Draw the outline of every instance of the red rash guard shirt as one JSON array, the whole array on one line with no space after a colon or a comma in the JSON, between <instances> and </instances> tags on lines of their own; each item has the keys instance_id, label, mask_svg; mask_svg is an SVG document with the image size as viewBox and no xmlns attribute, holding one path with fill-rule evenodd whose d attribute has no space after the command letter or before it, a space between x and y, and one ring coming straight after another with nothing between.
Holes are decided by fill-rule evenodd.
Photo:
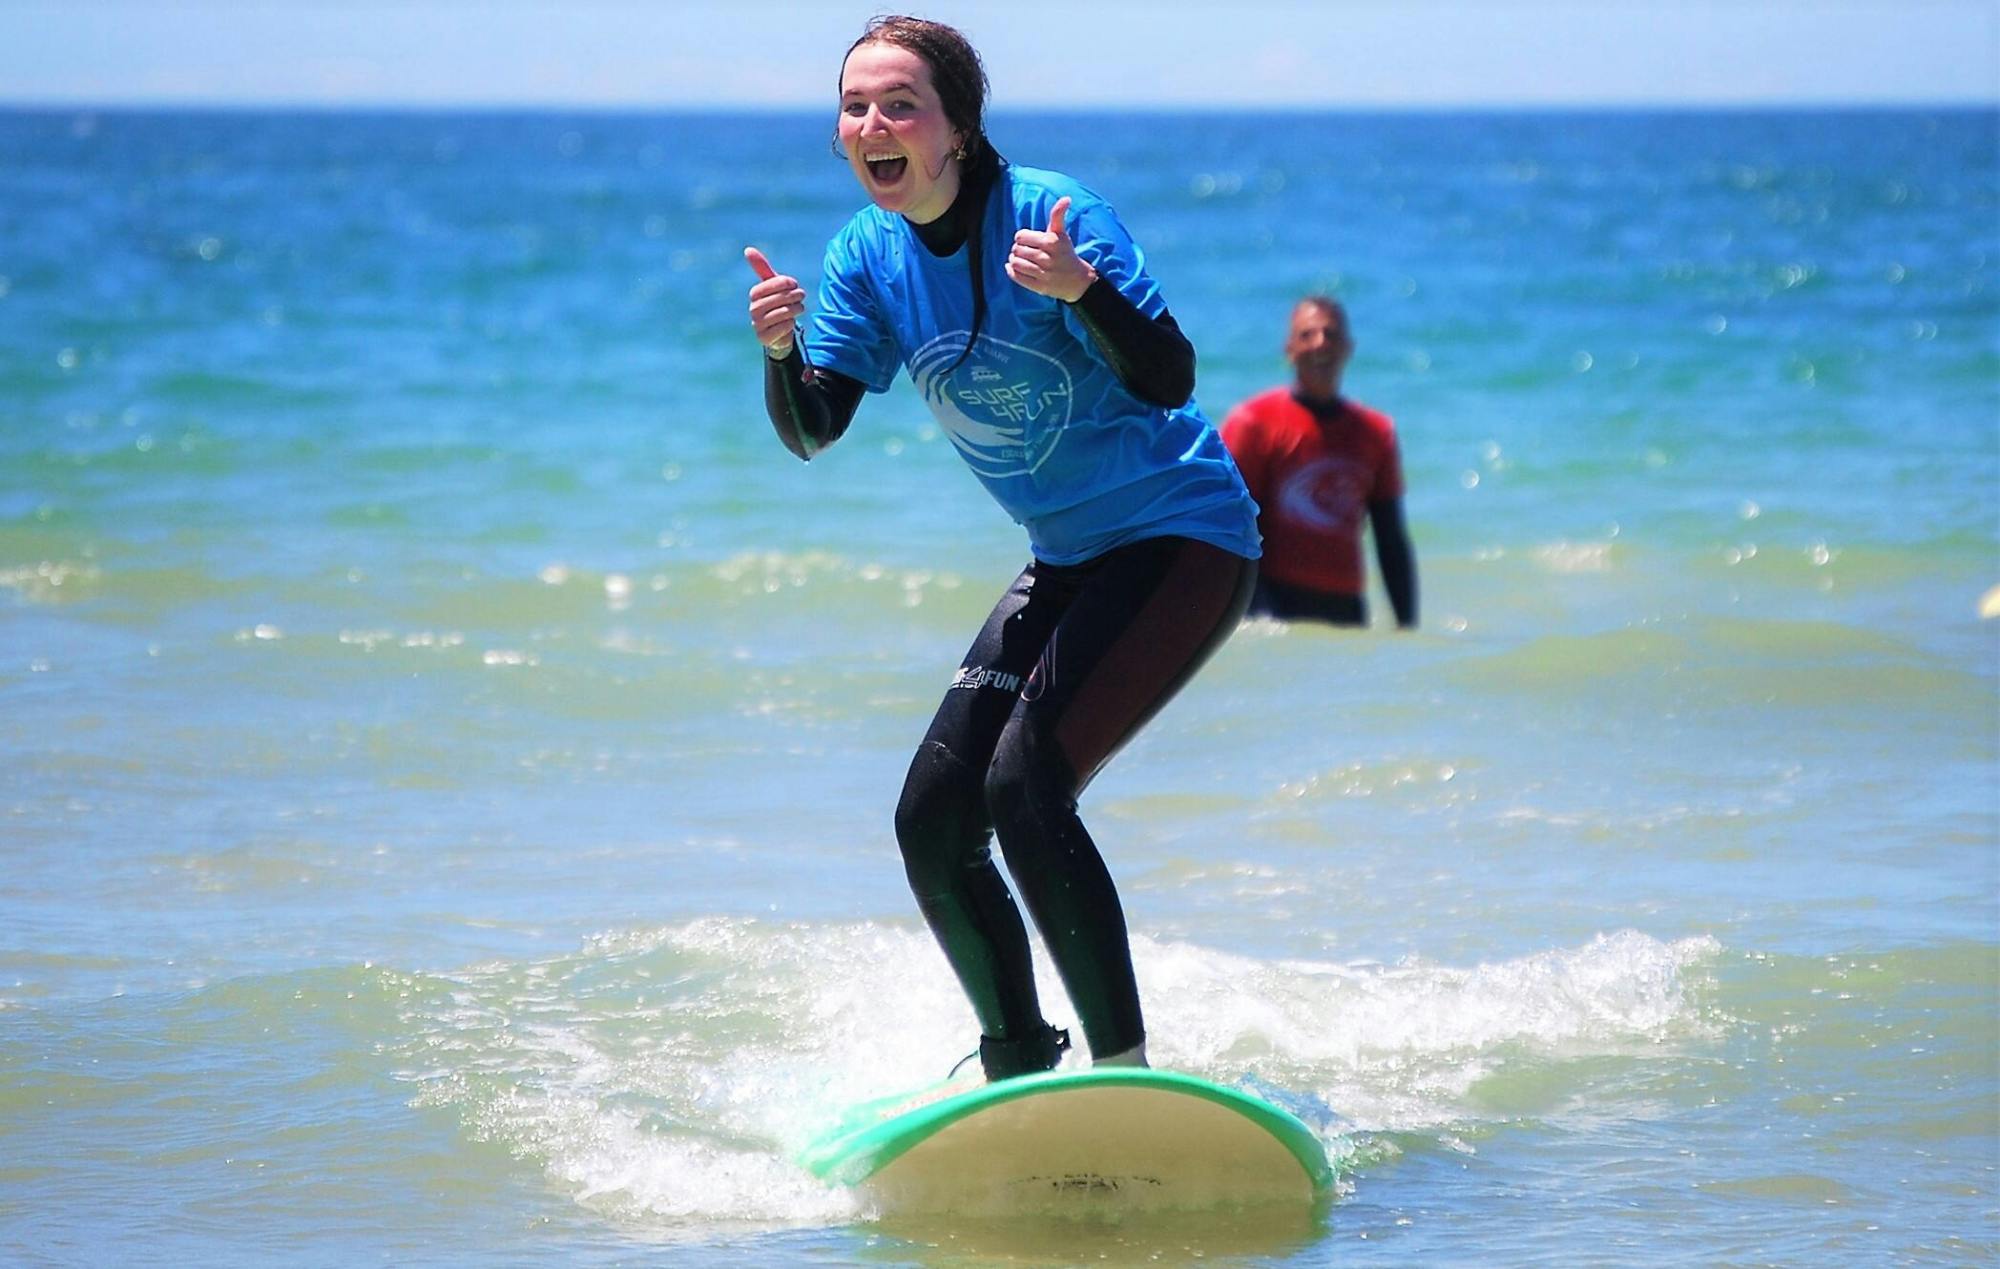
<instances>
[{"instance_id":1,"label":"red rash guard shirt","mask_svg":"<svg viewBox=\"0 0 2000 1269\"><path fill-rule=\"evenodd\" d=\"M1225 420L1221 433L1260 509L1258 524L1264 540L1263 575L1275 582L1323 593L1361 595L1367 586L1360 536L1370 502L1401 497L1404 489L1399 452L1392 421L1387 415L1344 398L1323 409L1324 422L1294 396L1288 386L1261 393L1238 406Z\"/></svg>"}]
</instances>

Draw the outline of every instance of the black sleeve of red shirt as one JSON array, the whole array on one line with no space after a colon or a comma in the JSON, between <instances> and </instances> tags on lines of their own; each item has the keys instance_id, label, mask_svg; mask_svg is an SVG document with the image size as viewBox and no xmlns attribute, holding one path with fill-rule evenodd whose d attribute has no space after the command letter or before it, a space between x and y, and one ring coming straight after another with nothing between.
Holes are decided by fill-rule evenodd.
<instances>
[{"instance_id":1,"label":"black sleeve of red shirt","mask_svg":"<svg viewBox=\"0 0 2000 1269\"><path fill-rule=\"evenodd\" d=\"M1384 584L1399 627L1410 629L1418 625L1418 586L1414 555L1405 526L1400 498L1386 498L1368 502L1370 525Z\"/></svg>"}]
</instances>

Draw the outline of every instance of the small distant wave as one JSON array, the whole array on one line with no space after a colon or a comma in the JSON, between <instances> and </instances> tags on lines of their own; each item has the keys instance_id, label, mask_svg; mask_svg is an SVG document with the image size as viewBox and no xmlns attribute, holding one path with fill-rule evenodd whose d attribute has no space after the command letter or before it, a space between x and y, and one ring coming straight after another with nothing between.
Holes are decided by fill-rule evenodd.
<instances>
[{"instance_id":1,"label":"small distant wave","mask_svg":"<svg viewBox=\"0 0 2000 1269\"><path fill-rule=\"evenodd\" d=\"M1455 782L1460 768L1451 762L1395 762L1391 763L1347 764L1282 784L1277 789L1274 800L1280 803L1312 802L1327 799L1380 796L1395 793L1421 794Z\"/></svg>"},{"instance_id":2,"label":"small distant wave","mask_svg":"<svg viewBox=\"0 0 2000 1269\"><path fill-rule=\"evenodd\" d=\"M753 552L736 555L710 567L707 575L733 597L744 598L807 589L854 597L853 606L879 610L885 597L899 609L919 609L942 598L953 598L965 590L965 579L950 571L895 566L873 561L856 561L823 552Z\"/></svg>"},{"instance_id":3,"label":"small distant wave","mask_svg":"<svg viewBox=\"0 0 2000 1269\"><path fill-rule=\"evenodd\" d=\"M1579 542L1561 541L1537 547L1533 554L1538 563L1554 573L1588 573L1607 572L1616 565L1615 544L1610 542Z\"/></svg>"},{"instance_id":4,"label":"small distant wave","mask_svg":"<svg viewBox=\"0 0 2000 1269\"><path fill-rule=\"evenodd\" d=\"M1545 634L1506 650L1462 660L1444 671L1461 686L1487 691L1651 704L1657 707L1731 709L1752 705L1808 709L1847 709L1875 706L1935 710L1949 716L1986 708L1991 685L1945 657L1871 627L1829 621L1692 619L1674 622L1646 621L1594 634Z\"/></svg>"},{"instance_id":5,"label":"small distant wave","mask_svg":"<svg viewBox=\"0 0 2000 1269\"><path fill-rule=\"evenodd\" d=\"M97 565L78 561L62 560L43 560L31 565L0 568L0 590L10 590L28 603L53 604L84 598L94 591L103 574Z\"/></svg>"},{"instance_id":6,"label":"small distant wave","mask_svg":"<svg viewBox=\"0 0 2000 1269\"><path fill-rule=\"evenodd\" d=\"M652 619L671 624L696 618L724 623L731 612L773 614L774 603L803 618L881 617L887 610L918 610L958 596L966 589L958 574L927 569L906 568L818 551L741 553L713 561L677 555L663 564L629 571L588 567L555 558L519 574L477 574L437 580L406 613L422 623L486 629L543 629L610 616ZM988 595L971 602L991 602Z\"/></svg>"}]
</instances>

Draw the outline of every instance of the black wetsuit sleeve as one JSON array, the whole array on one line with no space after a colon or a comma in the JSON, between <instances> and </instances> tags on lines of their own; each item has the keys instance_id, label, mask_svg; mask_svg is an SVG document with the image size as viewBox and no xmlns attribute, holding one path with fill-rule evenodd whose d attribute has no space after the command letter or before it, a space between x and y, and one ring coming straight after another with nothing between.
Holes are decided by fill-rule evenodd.
<instances>
[{"instance_id":1,"label":"black wetsuit sleeve","mask_svg":"<svg viewBox=\"0 0 2000 1269\"><path fill-rule=\"evenodd\" d=\"M1370 525L1384 584L1399 627L1412 630L1418 623L1418 586L1414 556L1404 522L1400 498L1388 498L1368 502Z\"/></svg>"},{"instance_id":2,"label":"black wetsuit sleeve","mask_svg":"<svg viewBox=\"0 0 2000 1269\"><path fill-rule=\"evenodd\" d=\"M864 384L841 373L811 367L795 342L792 351L779 360L765 355L764 397L768 415L782 444L799 459L809 460L840 437L848 427L865 392Z\"/></svg>"},{"instance_id":3,"label":"black wetsuit sleeve","mask_svg":"<svg viewBox=\"0 0 2000 1269\"><path fill-rule=\"evenodd\" d=\"M1163 311L1158 318L1148 318L1109 282L1099 276L1073 306L1093 344L1126 389L1148 403L1170 409L1185 405L1192 395L1195 377L1195 351L1170 314Z\"/></svg>"}]
</instances>

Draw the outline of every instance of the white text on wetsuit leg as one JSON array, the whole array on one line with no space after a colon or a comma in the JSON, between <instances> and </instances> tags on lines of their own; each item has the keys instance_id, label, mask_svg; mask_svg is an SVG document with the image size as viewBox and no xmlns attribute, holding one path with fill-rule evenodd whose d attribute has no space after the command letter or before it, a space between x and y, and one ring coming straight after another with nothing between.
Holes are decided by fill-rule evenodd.
<instances>
[{"instance_id":1,"label":"white text on wetsuit leg","mask_svg":"<svg viewBox=\"0 0 2000 1269\"><path fill-rule=\"evenodd\" d=\"M960 689L977 690L991 685L1009 693L1019 693L1024 683L1020 675L978 666L965 666L960 668L950 686L952 690Z\"/></svg>"}]
</instances>

